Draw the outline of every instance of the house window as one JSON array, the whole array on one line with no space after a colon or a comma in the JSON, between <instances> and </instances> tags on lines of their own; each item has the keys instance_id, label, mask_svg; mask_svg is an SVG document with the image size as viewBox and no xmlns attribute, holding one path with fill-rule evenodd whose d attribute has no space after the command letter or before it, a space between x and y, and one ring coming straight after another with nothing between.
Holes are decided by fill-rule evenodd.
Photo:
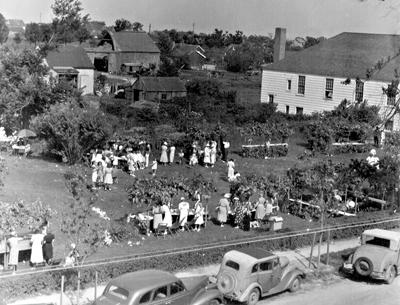
<instances>
[{"instance_id":1,"label":"house window","mask_svg":"<svg viewBox=\"0 0 400 305\"><path fill-rule=\"evenodd\" d=\"M166 93L162 93L161 95L161 99L164 100L168 99L167 98L167 94Z\"/></svg>"},{"instance_id":2,"label":"house window","mask_svg":"<svg viewBox=\"0 0 400 305\"><path fill-rule=\"evenodd\" d=\"M270 103L273 103L274 101L274 95L272 94L270 94L268 95L269 99L268 99Z\"/></svg>"},{"instance_id":3,"label":"house window","mask_svg":"<svg viewBox=\"0 0 400 305\"><path fill-rule=\"evenodd\" d=\"M364 83L361 81L357 80L356 83L355 97L356 101L360 102L363 101L363 97Z\"/></svg>"},{"instance_id":4,"label":"house window","mask_svg":"<svg viewBox=\"0 0 400 305\"><path fill-rule=\"evenodd\" d=\"M290 91L291 90L292 82L289 78L287 81L287 90Z\"/></svg>"},{"instance_id":5,"label":"house window","mask_svg":"<svg viewBox=\"0 0 400 305\"><path fill-rule=\"evenodd\" d=\"M332 99L333 95L333 86L334 80L331 78L327 78L326 81L325 98L328 99Z\"/></svg>"},{"instance_id":6,"label":"house window","mask_svg":"<svg viewBox=\"0 0 400 305\"><path fill-rule=\"evenodd\" d=\"M390 120L386 122L385 125L385 130L392 131L393 131L393 120Z\"/></svg>"},{"instance_id":7,"label":"house window","mask_svg":"<svg viewBox=\"0 0 400 305\"><path fill-rule=\"evenodd\" d=\"M301 107L296 107L296 114L298 115L302 115L303 113L303 108Z\"/></svg>"},{"instance_id":8,"label":"house window","mask_svg":"<svg viewBox=\"0 0 400 305\"><path fill-rule=\"evenodd\" d=\"M299 76L298 81L298 94L304 95L305 93L305 76Z\"/></svg>"},{"instance_id":9,"label":"house window","mask_svg":"<svg viewBox=\"0 0 400 305\"><path fill-rule=\"evenodd\" d=\"M289 105L286 105L286 114L289 114L290 110L290 109Z\"/></svg>"}]
</instances>

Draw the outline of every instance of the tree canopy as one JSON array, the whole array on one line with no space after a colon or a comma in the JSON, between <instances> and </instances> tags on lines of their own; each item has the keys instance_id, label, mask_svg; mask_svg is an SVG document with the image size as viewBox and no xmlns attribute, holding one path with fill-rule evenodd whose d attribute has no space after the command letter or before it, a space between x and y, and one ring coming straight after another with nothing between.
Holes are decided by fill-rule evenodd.
<instances>
[{"instance_id":1,"label":"tree canopy","mask_svg":"<svg viewBox=\"0 0 400 305\"><path fill-rule=\"evenodd\" d=\"M0 43L4 43L7 39L8 38L9 30L6 24L6 21L3 15L0 12Z\"/></svg>"}]
</instances>

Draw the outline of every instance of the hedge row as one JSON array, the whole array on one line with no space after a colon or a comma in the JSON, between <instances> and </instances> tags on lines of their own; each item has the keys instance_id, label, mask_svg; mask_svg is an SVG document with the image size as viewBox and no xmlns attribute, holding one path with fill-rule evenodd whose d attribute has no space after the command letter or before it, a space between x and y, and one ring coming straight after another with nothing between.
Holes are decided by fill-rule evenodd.
<instances>
[{"instance_id":1,"label":"hedge row","mask_svg":"<svg viewBox=\"0 0 400 305\"><path fill-rule=\"evenodd\" d=\"M144 269L156 268L171 271L175 271L197 266L203 266L220 262L225 252L232 249L251 247L259 247L270 251L301 248L312 244L313 234L292 237L288 237L274 240L267 240L250 244L244 244L237 246L223 247L199 251L135 260L127 262L103 265L96 267L85 267L80 269L81 273L81 287L84 288L94 285L95 272L98 271L98 278L99 282L107 282L110 278L115 277L124 273ZM59 270L31 275L23 275L0 280L0 300L9 300L21 296L60 290L61 276L65 275L65 290L75 289L77 281L77 269L69 269L67 270ZM341 230L331 231L331 239L343 239L358 236L366 229L372 225L376 228L390 229L396 227L399 221L394 221L389 223L365 225L358 227Z\"/></svg>"},{"instance_id":2,"label":"hedge row","mask_svg":"<svg viewBox=\"0 0 400 305\"><path fill-rule=\"evenodd\" d=\"M373 147L371 144L354 145L350 143L342 145L331 145L330 152L331 153L335 155L339 154L348 153L365 153L370 151Z\"/></svg>"},{"instance_id":3,"label":"hedge row","mask_svg":"<svg viewBox=\"0 0 400 305\"><path fill-rule=\"evenodd\" d=\"M242 151L241 153L242 157L247 158L254 158L263 159L266 157L272 158L286 156L288 152L288 145L283 145L271 146L261 145L259 146L242 146Z\"/></svg>"}]
</instances>

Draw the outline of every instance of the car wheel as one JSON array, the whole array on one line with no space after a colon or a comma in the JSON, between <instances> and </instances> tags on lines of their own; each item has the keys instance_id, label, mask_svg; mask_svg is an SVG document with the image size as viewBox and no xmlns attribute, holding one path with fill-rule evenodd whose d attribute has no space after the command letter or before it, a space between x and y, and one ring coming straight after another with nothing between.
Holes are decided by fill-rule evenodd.
<instances>
[{"instance_id":1,"label":"car wheel","mask_svg":"<svg viewBox=\"0 0 400 305\"><path fill-rule=\"evenodd\" d=\"M367 258L363 257L364 258L358 258L355 263L354 266L354 268L357 274L361 276L368 276L372 273L373 269L373 265L371 261Z\"/></svg>"},{"instance_id":2,"label":"car wheel","mask_svg":"<svg viewBox=\"0 0 400 305\"><path fill-rule=\"evenodd\" d=\"M300 276L296 276L292 281L290 285L289 289L291 292L295 292L299 290L301 286L301 281Z\"/></svg>"},{"instance_id":3,"label":"car wheel","mask_svg":"<svg viewBox=\"0 0 400 305\"><path fill-rule=\"evenodd\" d=\"M395 278L397 274L396 269L395 267L391 265L386 271L385 276L385 283L387 284L391 284Z\"/></svg>"},{"instance_id":4,"label":"car wheel","mask_svg":"<svg viewBox=\"0 0 400 305\"><path fill-rule=\"evenodd\" d=\"M248 297L247 304L248 305L254 305L258 302L260 297L260 293L259 289L255 288L250 292L250 293Z\"/></svg>"}]
</instances>

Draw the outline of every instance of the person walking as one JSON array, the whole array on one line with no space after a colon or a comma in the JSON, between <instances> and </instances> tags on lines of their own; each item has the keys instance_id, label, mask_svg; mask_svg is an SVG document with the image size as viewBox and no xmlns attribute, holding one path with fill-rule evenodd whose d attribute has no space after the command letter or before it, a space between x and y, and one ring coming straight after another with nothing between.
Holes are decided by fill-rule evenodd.
<instances>
[{"instance_id":1,"label":"person walking","mask_svg":"<svg viewBox=\"0 0 400 305\"><path fill-rule=\"evenodd\" d=\"M149 167L149 160L151 151L151 147L150 143L147 143L145 149L145 166L146 168Z\"/></svg>"},{"instance_id":2,"label":"person walking","mask_svg":"<svg viewBox=\"0 0 400 305\"><path fill-rule=\"evenodd\" d=\"M233 181L235 178L235 174L234 167L235 169L235 164L233 159L231 159L227 162L228 170L228 181Z\"/></svg>"},{"instance_id":3,"label":"person walking","mask_svg":"<svg viewBox=\"0 0 400 305\"><path fill-rule=\"evenodd\" d=\"M44 259L43 258L43 253L42 246L44 235L37 228L31 238L31 255L30 260L31 264L35 267L39 264L43 263Z\"/></svg>"},{"instance_id":4,"label":"person walking","mask_svg":"<svg viewBox=\"0 0 400 305\"><path fill-rule=\"evenodd\" d=\"M204 157L203 162L205 167L208 167L210 165L211 161L211 150L210 145L211 144L207 143L205 148L204 151Z\"/></svg>"},{"instance_id":5,"label":"person walking","mask_svg":"<svg viewBox=\"0 0 400 305\"><path fill-rule=\"evenodd\" d=\"M43 257L46 263L49 265L52 263L53 255L53 250L55 237L53 233L48 232L44 237L43 242Z\"/></svg>"},{"instance_id":6,"label":"person walking","mask_svg":"<svg viewBox=\"0 0 400 305\"><path fill-rule=\"evenodd\" d=\"M161 147L161 152L160 163L164 165L166 165L168 162L168 156L167 151L168 149L167 142L163 142L162 146Z\"/></svg>"},{"instance_id":7,"label":"person walking","mask_svg":"<svg viewBox=\"0 0 400 305\"><path fill-rule=\"evenodd\" d=\"M201 202L199 200L195 205L195 216L194 214L195 222L195 230L200 233L201 227L204 223L204 208Z\"/></svg>"},{"instance_id":8,"label":"person walking","mask_svg":"<svg viewBox=\"0 0 400 305\"><path fill-rule=\"evenodd\" d=\"M176 149L174 144L171 144L170 149L169 160L169 164L173 164L175 155L175 151Z\"/></svg>"},{"instance_id":9,"label":"person walking","mask_svg":"<svg viewBox=\"0 0 400 305\"><path fill-rule=\"evenodd\" d=\"M217 208L217 219L220 223L222 228L224 225L227 221L228 215L230 211L229 202L229 200L228 200L231 196L231 194L230 193L226 193L224 196L224 198L220 199L219 204Z\"/></svg>"},{"instance_id":10,"label":"person walking","mask_svg":"<svg viewBox=\"0 0 400 305\"><path fill-rule=\"evenodd\" d=\"M210 148L211 146L210 159L211 167L215 167L214 166L216 162L217 152L217 142L214 140L212 140L211 143Z\"/></svg>"},{"instance_id":11,"label":"person walking","mask_svg":"<svg viewBox=\"0 0 400 305\"><path fill-rule=\"evenodd\" d=\"M112 175L113 171L112 164L110 163L108 163L107 166L104 171L104 190L112 191L111 190L111 186L113 183L113 177Z\"/></svg>"},{"instance_id":12,"label":"person walking","mask_svg":"<svg viewBox=\"0 0 400 305\"><path fill-rule=\"evenodd\" d=\"M16 231L13 230L11 233L11 237L7 240L7 245L9 249L9 258L8 265L12 268L14 274L17 270L18 263L19 249L19 241L23 238L18 237Z\"/></svg>"},{"instance_id":13,"label":"person walking","mask_svg":"<svg viewBox=\"0 0 400 305\"><path fill-rule=\"evenodd\" d=\"M179 214L179 226L181 231L184 231L185 224L187 223L187 220L190 207L189 203L187 201L186 202L184 197L181 197L181 201L178 206Z\"/></svg>"}]
</instances>

